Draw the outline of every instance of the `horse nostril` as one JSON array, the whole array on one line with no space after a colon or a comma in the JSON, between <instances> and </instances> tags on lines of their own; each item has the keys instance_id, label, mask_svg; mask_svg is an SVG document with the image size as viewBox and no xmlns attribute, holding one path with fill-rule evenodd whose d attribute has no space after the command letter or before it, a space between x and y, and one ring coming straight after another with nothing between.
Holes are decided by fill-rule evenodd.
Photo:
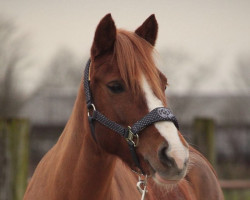
<instances>
[{"instance_id":1,"label":"horse nostril","mask_svg":"<svg viewBox=\"0 0 250 200\"><path fill-rule=\"evenodd\" d=\"M161 161L161 163L167 166L173 168L171 167L176 167L176 165L175 160L167 155L167 148L168 147L164 146L160 148L158 152L158 156L160 161Z\"/></svg>"}]
</instances>

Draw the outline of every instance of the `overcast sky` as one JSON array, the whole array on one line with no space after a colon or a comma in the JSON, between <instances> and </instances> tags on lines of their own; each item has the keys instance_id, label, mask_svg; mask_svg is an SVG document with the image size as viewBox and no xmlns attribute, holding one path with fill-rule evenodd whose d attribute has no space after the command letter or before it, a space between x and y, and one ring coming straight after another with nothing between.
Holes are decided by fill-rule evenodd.
<instances>
[{"instance_id":1,"label":"overcast sky","mask_svg":"<svg viewBox=\"0 0 250 200\"><path fill-rule=\"evenodd\" d=\"M150 14L155 13L159 24L159 35L156 47L160 51L166 48L183 50L198 58L208 57L218 54L222 54L244 52L250 52L250 1L246 0L224 0L208 1L192 0L184 1L156 0L152 1L146 0L141 1L137 0L116 1L106 0L107 1L87 0L80 1L72 0L45 0L41 1L29 0L0 0L0 14L13 19L17 24L21 33L28 34L31 44L31 50L30 55L39 66L46 65L58 49L62 47L69 47L76 55L84 57L88 55L96 26L101 18L106 14L110 12L114 19L118 28L125 28L129 30L135 30Z\"/></svg>"}]
</instances>

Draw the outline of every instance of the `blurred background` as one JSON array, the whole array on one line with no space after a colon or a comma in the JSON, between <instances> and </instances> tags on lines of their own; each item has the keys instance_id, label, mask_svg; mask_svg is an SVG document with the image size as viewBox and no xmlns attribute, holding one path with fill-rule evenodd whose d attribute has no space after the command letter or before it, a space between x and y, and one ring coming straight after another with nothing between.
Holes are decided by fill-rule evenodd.
<instances>
[{"instance_id":1,"label":"blurred background","mask_svg":"<svg viewBox=\"0 0 250 200\"><path fill-rule=\"evenodd\" d=\"M16 0L8 1L0 0L0 142L0 152L2 156L0 160L0 199L17 199L7 184L20 185L23 179L24 185L19 195L20 197L25 189L26 175L30 177L42 156L54 145L63 129L70 115L81 79L85 65L90 54L90 49L97 24L104 15L111 13L117 27L133 31L149 16L154 12L159 24L159 32L156 47L159 54L159 67L168 78L169 86L166 92L169 104L179 121L183 135L188 141L205 154L215 167L222 184L227 199L250 199L250 146L250 0L240 0L200 1L194 0L186 1L154 0L134 1L130 0L124 1L108 1L85 0L81 1L49 0L38 1L26 0L20 1ZM11 130L12 137L6 136L6 130ZM16 135L19 130L23 131L23 137ZM18 169L23 169L25 175L18 174ZM13 152L20 153L15 156ZM10 168L15 171L10 172ZM11 180L15 179L16 183Z\"/></svg>"}]
</instances>

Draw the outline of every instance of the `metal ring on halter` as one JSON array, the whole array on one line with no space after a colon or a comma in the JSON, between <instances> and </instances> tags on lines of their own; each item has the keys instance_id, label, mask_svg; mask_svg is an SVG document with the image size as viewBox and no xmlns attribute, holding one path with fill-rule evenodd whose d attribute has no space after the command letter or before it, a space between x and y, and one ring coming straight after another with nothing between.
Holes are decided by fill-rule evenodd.
<instances>
[{"instance_id":1,"label":"metal ring on halter","mask_svg":"<svg viewBox=\"0 0 250 200\"><path fill-rule=\"evenodd\" d=\"M91 105L90 103L87 107L88 109L88 113L87 114L89 118L90 114L89 112L91 108L93 111L96 111L96 109L93 103Z\"/></svg>"},{"instance_id":2,"label":"metal ring on halter","mask_svg":"<svg viewBox=\"0 0 250 200\"><path fill-rule=\"evenodd\" d=\"M137 171L133 169L131 169L132 172L139 176L145 176L143 177L147 176L147 178L152 177L152 174L142 174L142 173Z\"/></svg>"},{"instance_id":3,"label":"metal ring on halter","mask_svg":"<svg viewBox=\"0 0 250 200\"><path fill-rule=\"evenodd\" d=\"M128 126L128 135L126 139L126 140L131 142L132 144L133 142L134 147L137 147L139 144L139 135L138 134L134 134L131 130L131 128L132 127ZM134 139L134 138L136 138L135 142Z\"/></svg>"},{"instance_id":4,"label":"metal ring on halter","mask_svg":"<svg viewBox=\"0 0 250 200\"><path fill-rule=\"evenodd\" d=\"M130 170L139 176L144 175L142 173L137 171L133 169Z\"/></svg>"}]
</instances>

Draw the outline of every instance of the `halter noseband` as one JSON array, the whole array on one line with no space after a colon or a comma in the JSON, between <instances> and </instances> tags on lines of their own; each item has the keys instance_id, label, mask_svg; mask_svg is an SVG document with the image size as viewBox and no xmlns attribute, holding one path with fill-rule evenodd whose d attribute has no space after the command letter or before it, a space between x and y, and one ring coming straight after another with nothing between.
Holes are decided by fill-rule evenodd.
<instances>
[{"instance_id":1,"label":"halter noseband","mask_svg":"<svg viewBox=\"0 0 250 200\"><path fill-rule=\"evenodd\" d=\"M120 125L115 122L110 120L96 109L94 105L90 89L90 85L89 74L91 60L89 59L86 65L84 75L84 89L85 93L88 112L88 117L92 136L96 142L96 139L94 129L94 121L97 121L120 135L125 138L128 143L131 154L134 162L136 166L140 169L141 173L145 175L145 174L141 166L137 155L135 149L139 143L139 137L138 133L148 126L160 121L169 121L173 122L177 129L179 130L178 123L176 118L168 108L162 107L155 108L141 119L133 124L132 126L124 127ZM93 111L91 116L90 111Z\"/></svg>"}]
</instances>

